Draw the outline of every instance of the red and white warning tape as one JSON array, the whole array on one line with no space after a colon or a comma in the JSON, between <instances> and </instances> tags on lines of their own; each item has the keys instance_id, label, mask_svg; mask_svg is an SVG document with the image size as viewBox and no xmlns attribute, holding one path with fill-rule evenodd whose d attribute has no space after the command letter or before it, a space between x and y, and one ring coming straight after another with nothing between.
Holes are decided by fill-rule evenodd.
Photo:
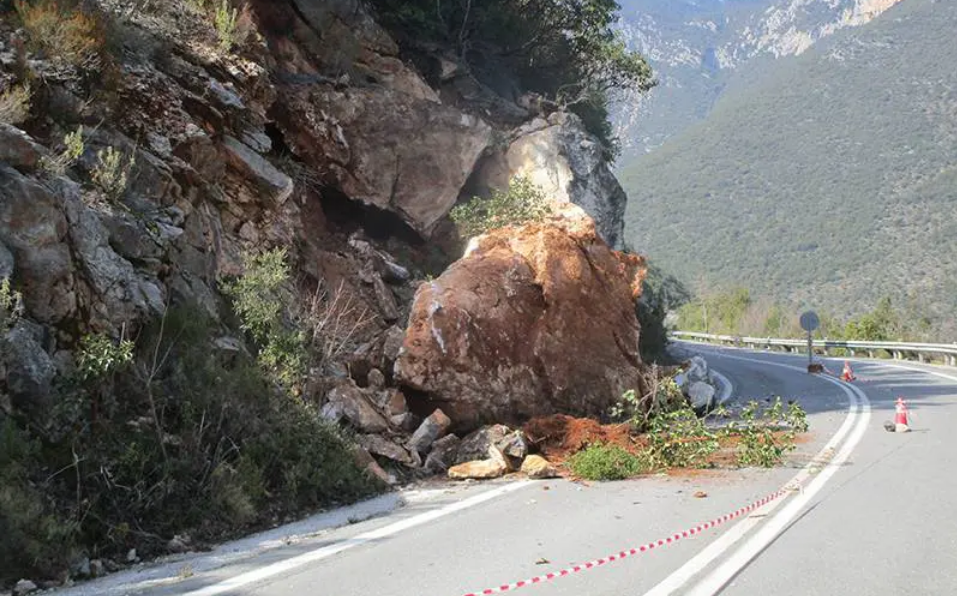
<instances>
[{"instance_id":1,"label":"red and white warning tape","mask_svg":"<svg viewBox=\"0 0 957 596\"><path fill-rule=\"evenodd\" d=\"M685 531L604 557L524 580L465 594L464 596L481 596L506 592L533 585L557 579L600 567L629 557L645 553L664 546L672 545L683 538L687 538L723 524L745 515L793 491L794 489L786 487L733 512L700 524Z\"/></svg>"}]
</instances>

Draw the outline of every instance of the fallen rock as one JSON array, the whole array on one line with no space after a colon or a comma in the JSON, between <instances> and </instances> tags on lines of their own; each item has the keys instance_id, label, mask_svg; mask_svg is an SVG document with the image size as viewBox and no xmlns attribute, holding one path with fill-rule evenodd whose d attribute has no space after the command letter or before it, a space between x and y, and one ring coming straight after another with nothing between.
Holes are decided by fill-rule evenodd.
<instances>
[{"instance_id":1,"label":"fallen rock","mask_svg":"<svg viewBox=\"0 0 957 596\"><path fill-rule=\"evenodd\" d=\"M388 403L388 411L391 416L398 416L408 412L408 407L405 395L400 391L394 390L390 392Z\"/></svg>"},{"instance_id":2,"label":"fallen rock","mask_svg":"<svg viewBox=\"0 0 957 596\"><path fill-rule=\"evenodd\" d=\"M357 442L370 453L374 455L379 455L408 466L414 465L414 460L407 450L387 439L379 435L358 435Z\"/></svg>"},{"instance_id":3,"label":"fallen rock","mask_svg":"<svg viewBox=\"0 0 957 596\"><path fill-rule=\"evenodd\" d=\"M523 461L521 467L521 472L534 479L540 479L553 478L558 476L558 472L556 468L542 456L538 455L529 455Z\"/></svg>"},{"instance_id":4,"label":"fallen rock","mask_svg":"<svg viewBox=\"0 0 957 596\"><path fill-rule=\"evenodd\" d=\"M450 434L434 442L430 452L425 461L425 467L427 471L434 473L445 473L456 461L456 454L461 441L456 435Z\"/></svg>"},{"instance_id":5,"label":"fallen rock","mask_svg":"<svg viewBox=\"0 0 957 596\"><path fill-rule=\"evenodd\" d=\"M95 578L101 577L105 575L105 567L103 562L99 559L94 559L90 561L90 572L92 577Z\"/></svg>"},{"instance_id":6,"label":"fallen rock","mask_svg":"<svg viewBox=\"0 0 957 596\"><path fill-rule=\"evenodd\" d=\"M432 443L446 433L451 424L451 420L440 409L436 409L431 415L424 420L409 440L409 448L420 453L424 453L428 450Z\"/></svg>"},{"instance_id":7,"label":"fallen rock","mask_svg":"<svg viewBox=\"0 0 957 596\"><path fill-rule=\"evenodd\" d=\"M360 446L356 446L354 452L354 459L359 467L389 486L394 485L397 481L395 477L387 473L375 460L370 453Z\"/></svg>"},{"instance_id":8,"label":"fallen rock","mask_svg":"<svg viewBox=\"0 0 957 596\"><path fill-rule=\"evenodd\" d=\"M419 422L419 418L410 412L406 412L401 414L390 416L390 423L396 428L406 432L412 432L417 429Z\"/></svg>"},{"instance_id":9,"label":"fallen rock","mask_svg":"<svg viewBox=\"0 0 957 596\"><path fill-rule=\"evenodd\" d=\"M38 590L38 586L32 581L25 579L20 579L15 585L12 592L12 596L22 596L29 594Z\"/></svg>"},{"instance_id":10,"label":"fallen rock","mask_svg":"<svg viewBox=\"0 0 957 596\"><path fill-rule=\"evenodd\" d=\"M382 389L385 385L386 380L384 375L378 368L372 368L367 375L367 381L370 388L377 390Z\"/></svg>"},{"instance_id":11,"label":"fallen rock","mask_svg":"<svg viewBox=\"0 0 957 596\"><path fill-rule=\"evenodd\" d=\"M594 223L578 210L579 216L497 230L473 240L473 248L436 279L419 287L412 307L406 336L394 370L397 382L430 395L464 431L491 422L517 424L530 418L562 412L580 416L601 416L625 390L639 388L642 366L637 349L639 330L634 308L644 270L642 258L612 251L596 234Z\"/></svg>"},{"instance_id":12,"label":"fallen rock","mask_svg":"<svg viewBox=\"0 0 957 596\"><path fill-rule=\"evenodd\" d=\"M489 450L489 458L478 461L472 461L456 465L448 469L448 477L455 480L474 479L491 479L503 476L508 470L508 465L504 456L498 449L493 446Z\"/></svg>"},{"instance_id":13,"label":"fallen rock","mask_svg":"<svg viewBox=\"0 0 957 596\"><path fill-rule=\"evenodd\" d=\"M716 390L712 385L702 381L694 381L689 385L685 391L690 401L693 408L700 411L707 411L712 407Z\"/></svg>"},{"instance_id":14,"label":"fallen rock","mask_svg":"<svg viewBox=\"0 0 957 596\"><path fill-rule=\"evenodd\" d=\"M472 432L463 439L458 451L455 463L462 463L478 459L488 454L490 447L495 446L506 456L510 469L517 468L527 454L528 449L523 432L519 430L513 430L503 425L491 425Z\"/></svg>"},{"instance_id":15,"label":"fallen rock","mask_svg":"<svg viewBox=\"0 0 957 596\"><path fill-rule=\"evenodd\" d=\"M190 550L191 540L188 535L178 535L178 534L168 541L166 546L168 551L175 554L184 553Z\"/></svg>"},{"instance_id":16,"label":"fallen rock","mask_svg":"<svg viewBox=\"0 0 957 596\"><path fill-rule=\"evenodd\" d=\"M327 402L321 410L321 415L328 420L339 422L343 417L359 430L369 433L375 433L385 431L389 425L384 416L377 411L364 391L349 379L332 389L327 396Z\"/></svg>"}]
</instances>

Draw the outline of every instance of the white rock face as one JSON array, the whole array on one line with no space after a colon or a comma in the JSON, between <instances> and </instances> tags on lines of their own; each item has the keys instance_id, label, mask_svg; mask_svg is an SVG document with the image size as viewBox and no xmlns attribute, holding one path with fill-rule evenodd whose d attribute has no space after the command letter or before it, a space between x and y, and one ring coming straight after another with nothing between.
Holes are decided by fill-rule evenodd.
<instances>
[{"instance_id":1,"label":"white rock face","mask_svg":"<svg viewBox=\"0 0 957 596\"><path fill-rule=\"evenodd\" d=\"M624 211L627 200L626 195L604 159L601 144L585 129L579 117L558 111L546 119L538 119L515 131L516 138L503 153L497 155L483 165L480 175L480 183L489 188L505 189L513 177L522 176L541 188L549 198L558 203L571 203L579 206L594 220L599 234L612 248L619 248L623 239Z\"/></svg>"}]
</instances>

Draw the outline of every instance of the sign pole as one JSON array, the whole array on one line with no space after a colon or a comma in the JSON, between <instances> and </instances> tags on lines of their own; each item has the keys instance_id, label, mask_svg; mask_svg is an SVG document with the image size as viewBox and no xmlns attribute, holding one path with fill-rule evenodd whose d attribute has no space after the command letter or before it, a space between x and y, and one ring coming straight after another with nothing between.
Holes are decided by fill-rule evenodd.
<instances>
[{"instance_id":1,"label":"sign pole","mask_svg":"<svg viewBox=\"0 0 957 596\"><path fill-rule=\"evenodd\" d=\"M820 319L814 311L807 311L801 315L800 320L801 327L807 331L808 368L809 372L812 372L813 366L813 341L812 332L820 327Z\"/></svg>"}]
</instances>

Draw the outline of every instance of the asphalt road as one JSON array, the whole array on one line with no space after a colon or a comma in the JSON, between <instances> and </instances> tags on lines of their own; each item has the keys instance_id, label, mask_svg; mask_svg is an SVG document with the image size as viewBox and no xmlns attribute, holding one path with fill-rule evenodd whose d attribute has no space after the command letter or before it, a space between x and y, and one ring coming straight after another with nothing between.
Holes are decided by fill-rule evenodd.
<instances>
[{"instance_id":1,"label":"asphalt road","mask_svg":"<svg viewBox=\"0 0 957 596\"><path fill-rule=\"evenodd\" d=\"M799 400L809 412L811 435L783 468L735 470L597 484L578 484L562 480L454 485L439 484L387 515L323 532L290 545L240 557L223 566L176 572L146 588L135 573L71 590L69 594L231 595L460 596L556 571L646 544L730 513L787 485L796 486L763 508L650 551L520 589L518 593L543 596L705 594L957 594L957 517L951 501L957 485L957 370L908 365L908 370L870 362L854 363L861 378L856 390L799 371L807 360L782 355L695 346L735 385L734 397L748 399L778 395ZM912 409L912 433L886 433L882 422L893 419L893 401L905 395ZM837 373L842 362L827 360L827 366Z\"/></svg>"}]
</instances>

